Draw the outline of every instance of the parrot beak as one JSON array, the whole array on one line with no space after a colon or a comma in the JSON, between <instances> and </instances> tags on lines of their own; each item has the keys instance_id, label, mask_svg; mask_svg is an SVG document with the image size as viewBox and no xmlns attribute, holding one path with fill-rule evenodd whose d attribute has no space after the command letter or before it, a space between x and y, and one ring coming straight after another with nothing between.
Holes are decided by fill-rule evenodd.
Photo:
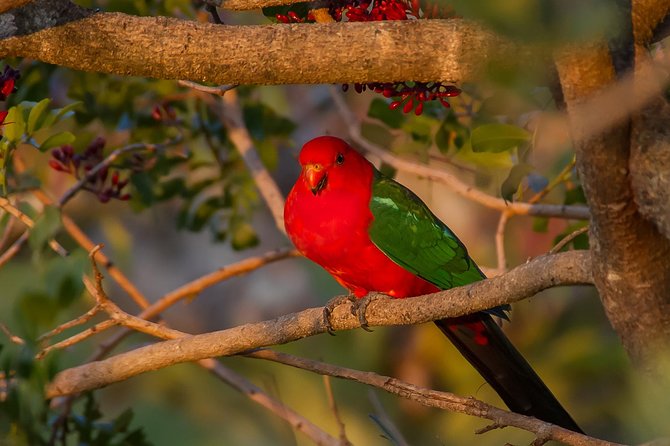
<instances>
[{"instance_id":1,"label":"parrot beak","mask_svg":"<svg viewBox=\"0 0 670 446\"><path fill-rule=\"evenodd\" d=\"M314 195L316 195L326 186L327 182L327 172L323 168L322 164L309 164L304 167L304 174L307 184Z\"/></svg>"}]
</instances>

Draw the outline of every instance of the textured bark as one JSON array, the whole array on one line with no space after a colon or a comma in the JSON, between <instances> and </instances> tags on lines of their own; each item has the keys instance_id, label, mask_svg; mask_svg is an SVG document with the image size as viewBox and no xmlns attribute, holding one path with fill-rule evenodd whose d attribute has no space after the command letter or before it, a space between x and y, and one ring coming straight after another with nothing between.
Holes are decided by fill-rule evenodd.
<instances>
[{"instance_id":1,"label":"textured bark","mask_svg":"<svg viewBox=\"0 0 670 446\"><path fill-rule=\"evenodd\" d=\"M460 82L476 78L485 63L495 58L501 60L514 47L474 24L458 19L448 20L395 21L372 23L283 24L260 26L228 26L193 22L161 17L138 17L117 13L99 13L84 19L24 36L0 39L0 58L12 56L25 57L80 70L167 79L184 79L222 84L264 84L339 83L407 80ZM515 57L506 57L507 63L517 63L525 54L516 50Z\"/></svg>"},{"instance_id":2,"label":"textured bark","mask_svg":"<svg viewBox=\"0 0 670 446\"><path fill-rule=\"evenodd\" d=\"M161 342L117 355L104 360L89 363L60 372L48 386L46 391L48 398L76 393L105 386L143 373L176 364L218 356L229 356L256 348L285 343L326 332L322 308L313 308L272 320L249 324L221 331ZM589 251L575 251L539 257L517 267L503 275L462 287L429 295L406 299L373 300L365 313L370 326L383 325L408 325L467 314L530 297L547 288L562 285L590 284L592 279L589 267ZM350 305L339 305L332 314L331 322L335 331L361 327L358 318L352 315Z\"/></svg>"},{"instance_id":3,"label":"textured bark","mask_svg":"<svg viewBox=\"0 0 670 446\"><path fill-rule=\"evenodd\" d=\"M646 219L654 223L659 231L670 240L670 106L663 98L659 99L643 110L633 123L633 128L630 165L634 197L641 215Z\"/></svg>"},{"instance_id":4,"label":"textured bark","mask_svg":"<svg viewBox=\"0 0 670 446\"><path fill-rule=\"evenodd\" d=\"M609 319L635 363L667 383L668 378L657 368L658 353L670 351L670 262L670 241L660 234L656 226L641 215L636 204L630 173L631 119L627 120L613 127L595 132L586 125L588 121L583 105L586 99L615 81L613 66L605 44L563 53L558 59L559 72L565 95L577 152L577 167L591 211L590 237L592 250L592 266L594 279ZM643 113L636 119L638 132L647 125Z\"/></svg>"},{"instance_id":5,"label":"textured bark","mask_svg":"<svg viewBox=\"0 0 670 446\"><path fill-rule=\"evenodd\" d=\"M0 14L13 9L21 7L27 4L33 0L0 0Z\"/></svg>"},{"instance_id":6,"label":"textured bark","mask_svg":"<svg viewBox=\"0 0 670 446\"><path fill-rule=\"evenodd\" d=\"M62 25L69 22L83 18L92 14L93 10L88 10L72 3L68 0L44 0L26 1L22 3L23 0L12 0L6 4L0 5L0 39L34 33L43 29ZM3 8L8 6L15 8L3 13Z\"/></svg>"}]
</instances>

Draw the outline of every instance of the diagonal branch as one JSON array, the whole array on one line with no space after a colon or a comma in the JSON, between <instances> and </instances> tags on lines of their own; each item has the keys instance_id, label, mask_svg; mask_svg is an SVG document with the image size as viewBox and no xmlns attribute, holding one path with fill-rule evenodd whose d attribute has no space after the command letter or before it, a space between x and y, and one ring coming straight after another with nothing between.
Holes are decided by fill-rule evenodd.
<instances>
[{"instance_id":1,"label":"diagonal branch","mask_svg":"<svg viewBox=\"0 0 670 446\"><path fill-rule=\"evenodd\" d=\"M248 324L224 330L151 345L117 355L113 357L65 370L57 375L47 389L47 396L51 398L97 388L147 372L179 363L194 361L211 357L232 355L255 348L284 343L326 332L322 308L311 308L298 313L288 314L272 320ZM383 299L372 301L365 315L371 325L402 325L417 324L447 317L453 317L478 311L530 297L542 290L559 285L589 284L592 280L589 267L590 253L585 251L574 251L548 256L542 256L517 267L503 275L466 286L410 299ZM340 330L359 328L358 318L350 313L349 303L336 308L332 315L331 322L334 329Z\"/></svg>"},{"instance_id":2,"label":"diagonal branch","mask_svg":"<svg viewBox=\"0 0 670 446\"><path fill-rule=\"evenodd\" d=\"M257 152L243 118L242 112L236 91L231 91L222 97L222 120L228 132L228 136L246 164L254 181L267 205L280 232L285 233L283 216L284 198L276 183L264 165Z\"/></svg>"},{"instance_id":3,"label":"diagonal branch","mask_svg":"<svg viewBox=\"0 0 670 446\"><path fill-rule=\"evenodd\" d=\"M342 367L271 350L263 349L246 354L248 357L267 360L314 372L326 376L332 376L349 380L379 388L385 391L411 400L423 405L448 410L491 420L497 428L512 426L534 433L539 438L559 441L567 445L582 446L616 446L620 444L587 436L537 419L498 408L471 397L463 397L449 392L439 391L421 387L395 378L374 373Z\"/></svg>"}]
</instances>

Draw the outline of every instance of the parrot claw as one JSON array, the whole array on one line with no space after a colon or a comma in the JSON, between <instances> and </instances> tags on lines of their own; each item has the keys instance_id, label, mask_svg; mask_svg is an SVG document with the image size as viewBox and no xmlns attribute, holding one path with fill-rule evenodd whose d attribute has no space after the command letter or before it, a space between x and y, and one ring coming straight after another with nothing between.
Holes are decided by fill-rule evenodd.
<instances>
[{"instance_id":1,"label":"parrot claw","mask_svg":"<svg viewBox=\"0 0 670 446\"><path fill-rule=\"evenodd\" d=\"M368 307L373 301L388 298L386 295L378 293L368 293L367 295L360 299L352 303L352 314L358 317L359 322L362 329L368 332L373 332L373 330L369 328L368 323L366 316L366 311Z\"/></svg>"},{"instance_id":2,"label":"parrot claw","mask_svg":"<svg viewBox=\"0 0 670 446\"><path fill-rule=\"evenodd\" d=\"M354 309L356 308L357 300L356 296L352 293L345 296L337 296L328 301L323 310L323 318L327 331L331 336L336 336L334 331L330 320L333 310L338 306L346 302L352 302L352 313L355 315Z\"/></svg>"}]
</instances>

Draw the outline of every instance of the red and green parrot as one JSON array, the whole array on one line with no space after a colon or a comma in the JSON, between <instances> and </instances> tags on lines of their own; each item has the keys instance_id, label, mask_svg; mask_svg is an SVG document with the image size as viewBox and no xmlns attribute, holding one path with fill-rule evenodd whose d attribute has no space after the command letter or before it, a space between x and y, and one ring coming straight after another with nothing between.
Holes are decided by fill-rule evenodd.
<instances>
[{"instance_id":1,"label":"red and green parrot","mask_svg":"<svg viewBox=\"0 0 670 446\"><path fill-rule=\"evenodd\" d=\"M360 299L370 292L379 292L397 298L411 297L469 284L486 278L459 239L413 192L379 172L373 165L342 139L323 135L303 145L299 158L302 170L286 201L284 213L285 227L291 240L302 254L323 267L343 286ZM500 307L485 312L435 321L438 327L494 389L512 411L532 416L577 432L582 431L526 361L506 337L491 315L506 318L508 308Z\"/></svg>"}]
</instances>

